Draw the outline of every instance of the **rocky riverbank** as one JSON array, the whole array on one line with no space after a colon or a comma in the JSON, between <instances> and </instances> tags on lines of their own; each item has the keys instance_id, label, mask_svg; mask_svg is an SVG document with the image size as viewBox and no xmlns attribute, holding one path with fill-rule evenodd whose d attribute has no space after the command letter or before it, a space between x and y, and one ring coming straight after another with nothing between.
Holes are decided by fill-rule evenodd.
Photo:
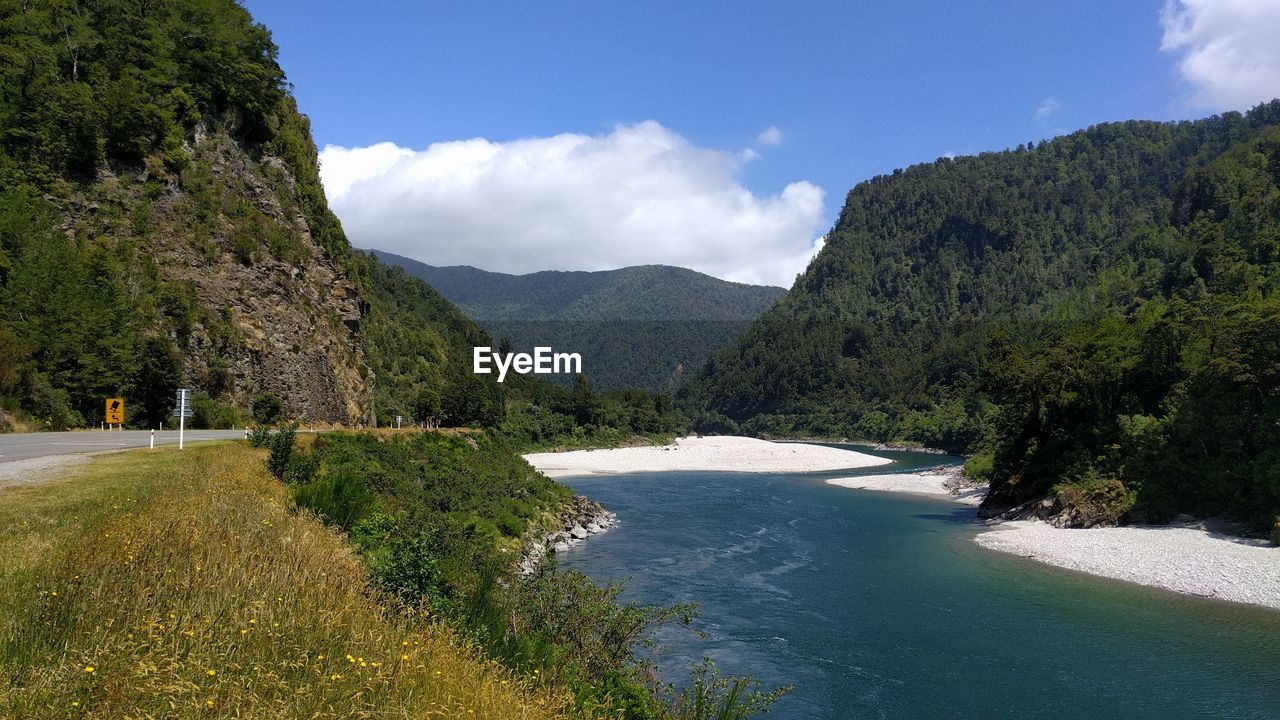
<instances>
[{"instance_id":1,"label":"rocky riverbank","mask_svg":"<svg viewBox=\"0 0 1280 720\"><path fill-rule=\"evenodd\" d=\"M575 495L548 530L546 526L532 529L525 540L519 567L522 574L531 574L549 554L566 552L572 547L594 535L602 534L617 524L617 516L603 505L583 496Z\"/></svg>"}]
</instances>

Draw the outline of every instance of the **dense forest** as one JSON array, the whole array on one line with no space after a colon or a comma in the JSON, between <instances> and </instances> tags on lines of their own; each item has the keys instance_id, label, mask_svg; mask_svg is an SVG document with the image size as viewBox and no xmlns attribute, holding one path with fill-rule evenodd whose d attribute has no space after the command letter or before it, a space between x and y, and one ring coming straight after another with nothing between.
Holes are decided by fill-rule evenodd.
<instances>
[{"instance_id":1,"label":"dense forest","mask_svg":"<svg viewBox=\"0 0 1280 720\"><path fill-rule=\"evenodd\" d=\"M1059 505L1083 508L1078 519L1161 517L1177 512L1222 513L1261 521L1279 504L1280 492L1266 467L1267 440L1277 409L1266 337L1272 332L1276 225L1274 127L1280 120L1280 101L1244 113L1229 113L1198 122L1114 122L1009 151L935 161L863 183L853 189L823 250L787 296L731 347L715 355L682 396L702 429L773 435L813 435L911 441L955 451L980 452L972 467L993 481L988 513L1041 497L1059 484ZM1238 412L1231 418L1206 403L1229 400ZM1160 464L1145 464L1173 445Z\"/></svg>"},{"instance_id":2,"label":"dense forest","mask_svg":"<svg viewBox=\"0 0 1280 720\"><path fill-rule=\"evenodd\" d=\"M972 465L993 482L985 513L992 514L1047 494L1053 495L1049 513L1067 513L1066 523L1090 525L1128 519L1164 521L1179 513L1233 517L1259 528L1273 527L1280 515L1280 218L1280 127L1269 127L1249 141L1236 144L1209 165L1191 171L1175 189L1169 224L1132 233L1130 252L1101 277L1099 303L1042 326L1042 336L1019 343L997 340L984 385L996 407L988 435Z\"/></svg>"},{"instance_id":3,"label":"dense forest","mask_svg":"<svg viewBox=\"0 0 1280 720\"><path fill-rule=\"evenodd\" d=\"M540 345L582 354L585 373L594 387L607 391L641 388L671 394L715 351L735 340L749 325L785 293L781 288L733 283L681 268L654 265L595 272L546 271L520 275L490 272L471 267L437 267L375 249L372 254L388 264L403 267L409 275L424 280L484 328L493 338L523 352ZM571 376L547 376L550 381L569 386L573 380Z\"/></svg>"}]
</instances>

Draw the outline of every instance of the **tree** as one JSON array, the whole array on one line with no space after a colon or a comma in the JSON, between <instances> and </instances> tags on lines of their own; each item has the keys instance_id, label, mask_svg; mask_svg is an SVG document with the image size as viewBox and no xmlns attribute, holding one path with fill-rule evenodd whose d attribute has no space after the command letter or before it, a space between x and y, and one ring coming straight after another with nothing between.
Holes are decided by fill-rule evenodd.
<instances>
[{"instance_id":1,"label":"tree","mask_svg":"<svg viewBox=\"0 0 1280 720\"><path fill-rule=\"evenodd\" d=\"M156 336L145 338L138 349L129 397L141 411L139 415L145 427L155 428L165 421L175 404L176 392L181 375L182 361L181 357L168 339Z\"/></svg>"},{"instance_id":2,"label":"tree","mask_svg":"<svg viewBox=\"0 0 1280 720\"><path fill-rule=\"evenodd\" d=\"M439 422L442 413L441 394L437 389L430 387L422 387L413 401L413 416L416 421L431 426Z\"/></svg>"}]
</instances>

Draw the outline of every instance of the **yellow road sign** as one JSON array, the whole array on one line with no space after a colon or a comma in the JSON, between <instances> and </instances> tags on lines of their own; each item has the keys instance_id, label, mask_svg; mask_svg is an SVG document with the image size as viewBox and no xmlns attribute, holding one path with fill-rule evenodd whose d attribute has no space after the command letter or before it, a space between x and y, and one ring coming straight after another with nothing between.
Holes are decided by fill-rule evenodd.
<instances>
[{"instance_id":1,"label":"yellow road sign","mask_svg":"<svg viewBox=\"0 0 1280 720\"><path fill-rule=\"evenodd\" d=\"M105 422L111 424L123 424L125 415L124 410L124 400L121 398L107 398L105 403L106 407L105 412Z\"/></svg>"}]
</instances>

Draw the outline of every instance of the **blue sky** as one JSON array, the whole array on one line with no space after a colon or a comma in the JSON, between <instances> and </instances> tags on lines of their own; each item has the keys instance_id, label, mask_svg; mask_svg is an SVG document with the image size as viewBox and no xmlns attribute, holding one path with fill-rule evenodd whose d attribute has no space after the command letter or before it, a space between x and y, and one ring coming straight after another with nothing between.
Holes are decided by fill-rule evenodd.
<instances>
[{"instance_id":1,"label":"blue sky","mask_svg":"<svg viewBox=\"0 0 1280 720\"><path fill-rule=\"evenodd\" d=\"M407 204L428 192L427 208L459 191L452 187L413 188L425 170L406 171L394 182L382 176L393 164L428 160L408 154L438 144L481 138L494 145L477 151L491 174L495 157L508 159L511 141L559 137L612 138L629 147L634 137L613 138L614 129L653 121L641 144L687 142L677 153L696 156L694 175L705 172L721 199L734 182L756 202L725 201L768 222L779 207L805 222L773 222L774 231L819 235L831 224L848 189L864 178L943 155L999 149L1109 120L1187 118L1259 101L1270 86L1213 94L1217 77L1240 76L1210 63L1207 79L1179 65L1223 36L1236 37L1279 15L1276 1L1227 0L1226 4L1261 5L1231 13L1204 7L1206 0L1184 0L1167 10L1184 22L1187 38L1180 46L1162 50L1171 26L1162 22L1163 0L1044 2L552 2L368 3L286 0L249 0L246 7L271 29L301 108L311 117L317 145L356 149L390 142L400 151L396 160L343 156L372 195L402 195ZM440 264L462 262L511 271L536 270L539 252L506 262L501 258L519 238L463 253L452 239L468 235L465 217L435 227L432 215L411 215L395 221L416 238L405 238L350 209L368 201L334 202L356 245L380 245ZM591 227L575 242L564 228L527 242L546 249L542 264L573 265L576 257L585 270L646 259L640 254L583 253L582 248L625 231L606 224ZM513 177L502 193L469 199L481 214L486 203L509 202L514 207L554 204L549 191L532 198L512 198ZM808 194L794 203L781 198L788 185L802 181L825 191L816 233ZM530 145L512 163L553 162L537 173L572 172L561 155ZM788 284L785 274L744 270L709 262L704 269L720 276ZM606 173L559 189L580 194L584 185L617 184L644 170L623 162L615 182ZM685 239L723 255L733 246L700 236ZM706 170L702 150L722 153L730 167ZM697 266L686 255L658 248L656 260ZM669 212L655 199L652 212L699 220L688 205ZM794 262L797 241L780 244L776 262ZM670 235L668 226L648 224L645 232ZM475 234L509 232L490 223ZM723 214L709 213L704 221L725 223ZM454 172L475 166L460 160Z\"/></svg>"}]
</instances>

